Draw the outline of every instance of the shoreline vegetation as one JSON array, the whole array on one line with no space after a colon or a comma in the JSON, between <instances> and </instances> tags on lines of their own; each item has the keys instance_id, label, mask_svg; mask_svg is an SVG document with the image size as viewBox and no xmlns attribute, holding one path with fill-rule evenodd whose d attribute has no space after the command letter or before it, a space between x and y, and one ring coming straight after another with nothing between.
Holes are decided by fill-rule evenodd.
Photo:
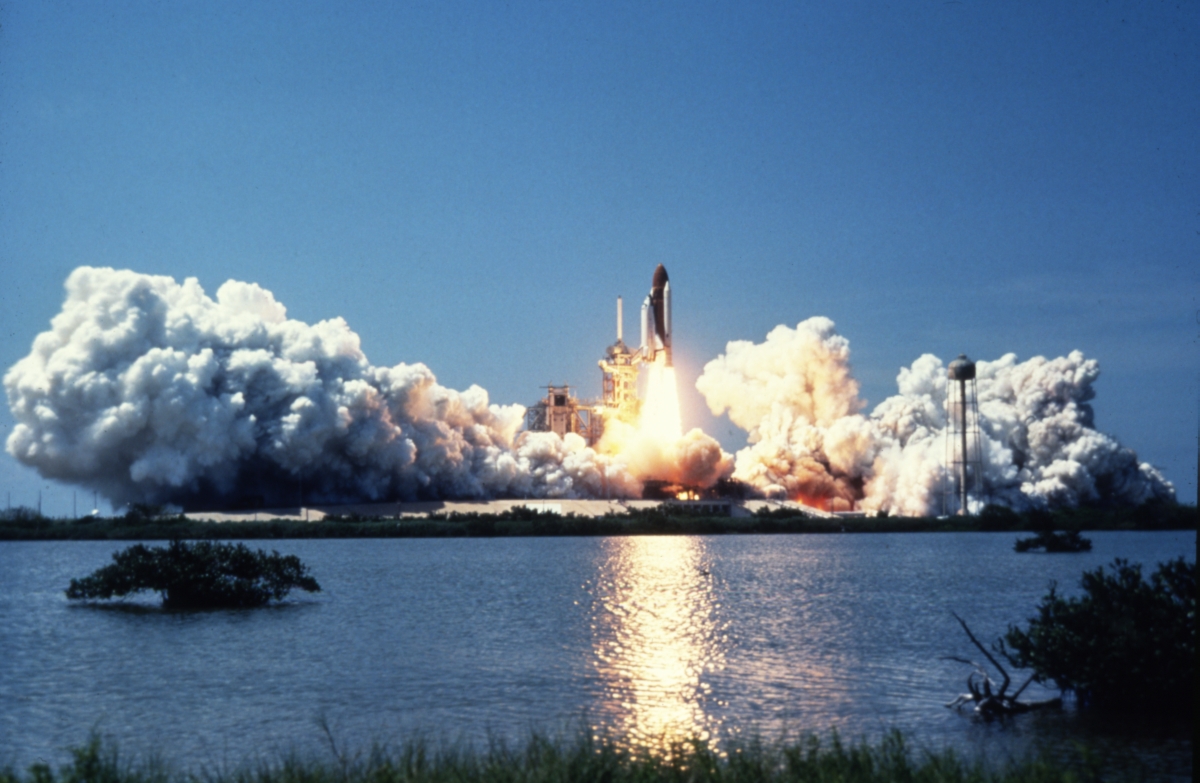
<instances>
[{"instance_id":1,"label":"shoreline vegetation","mask_svg":"<svg viewBox=\"0 0 1200 783\"><path fill-rule=\"evenodd\" d=\"M1079 508L1019 513L989 505L980 515L938 518L873 516L826 518L809 517L788 509L775 509L744 517L704 515L664 506L631 510L628 514L592 517L559 514L518 507L496 514L456 513L397 518L354 515L326 516L323 520L310 522L288 519L219 522L190 519L184 514L168 515L153 507L135 506L122 516L69 519L48 518L22 507L0 512L0 540L250 540L340 538L400 538L763 534L842 534L912 532L1012 532L1126 530L1197 530L1197 506L1161 503L1121 508Z\"/></svg>"},{"instance_id":2,"label":"shoreline vegetation","mask_svg":"<svg viewBox=\"0 0 1200 783\"><path fill-rule=\"evenodd\" d=\"M351 514L310 522L288 519L219 522L191 519L184 514L166 514L153 507L136 506L122 516L69 519L47 518L23 507L0 513L0 540L107 540L385 538L670 535L933 532L1039 532L1049 528L1067 531L1126 530L1197 530L1197 507L1171 504L1148 504L1138 507L1112 508L1080 508L1018 513L1005 508L990 506L977 516L933 517L863 517L817 518L780 508L744 517L704 515L662 506L618 515L585 517L518 507L498 514L456 513L397 518Z\"/></svg>"},{"instance_id":3,"label":"shoreline vegetation","mask_svg":"<svg viewBox=\"0 0 1200 783\"><path fill-rule=\"evenodd\" d=\"M47 763L32 764L25 773L0 767L0 783L197 783L400 783L566 781L573 783L744 782L880 783L898 781L950 783L1051 783L1086 780L1143 780L1147 770L1131 768L1117 771L1096 752L1081 746L1053 752L1047 750L990 763L986 758L968 758L952 750L914 750L904 735L894 729L877 741L844 742L835 734L824 740L812 734L798 740L752 741L723 752L700 740L673 742L663 751L628 751L615 739L594 739L583 733L574 739L534 734L516 744L492 739L482 749L468 744L438 744L419 739L353 753L330 737L328 748L320 754L295 752L272 760L253 760L231 769L181 770L162 757L141 762L121 758L116 745L93 734L86 744L70 749L71 760L56 769Z\"/></svg>"}]
</instances>

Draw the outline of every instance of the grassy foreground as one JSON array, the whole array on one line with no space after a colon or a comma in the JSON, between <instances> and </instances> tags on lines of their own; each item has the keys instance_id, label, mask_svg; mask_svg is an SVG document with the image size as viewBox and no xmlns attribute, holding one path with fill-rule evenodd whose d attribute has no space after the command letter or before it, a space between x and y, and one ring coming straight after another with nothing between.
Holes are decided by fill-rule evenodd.
<instances>
[{"instance_id":1,"label":"grassy foreground","mask_svg":"<svg viewBox=\"0 0 1200 783\"><path fill-rule=\"evenodd\" d=\"M662 508L635 510L628 514L592 518L553 514L518 507L500 514L440 514L404 519L356 516L330 517L315 522L275 519L240 522L212 522L133 511L122 516L102 518L50 519L22 509L0 514L0 540L146 540L376 538L665 535L677 534L706 535L724 534L937 532L1073 530L1196 530L1198 518L1195 505L1150 504L1131 508L1080 508L1020 514L990 507L976 517L886 517L814 518L779 509L744 518L703 516Z\"/></svg>"},{"instance_id":2,"label":"grassy foreground","mask_svg":"<svg viewBox=\"0 0 1200 783\"><path fill-rule=\"evenodd\" d=\"M1104 774L1100 764L1082 751L1067 760L1045 756L1015 761L994 768L962 759L951 751L915 753L895 731L876 743L843 744L836 736L823 743L814 736L796 743L756 744L722 755L700 742L679 744L662 754L627 753L613 744L584 738L563 741L534 736L518 747L495 742L481 752L457 746L435 747L420 741L407 743L398 750L382 750L351 756L334 749L325 760L294 757L246 766L231 772L180 772L161 762L136 764L122 761L115 748L94 736L87 744L72 751L73 760L57 769L38 763L23 774L9 770L0 771L0 783L452 783L471 781L503 783L522 781L577 783L608 783L669 781L673 783L787 781L819 783L878 783L897 781L912 783L1033 783L1133 779L1141 776Z\"/></svg>"}]
</instances>

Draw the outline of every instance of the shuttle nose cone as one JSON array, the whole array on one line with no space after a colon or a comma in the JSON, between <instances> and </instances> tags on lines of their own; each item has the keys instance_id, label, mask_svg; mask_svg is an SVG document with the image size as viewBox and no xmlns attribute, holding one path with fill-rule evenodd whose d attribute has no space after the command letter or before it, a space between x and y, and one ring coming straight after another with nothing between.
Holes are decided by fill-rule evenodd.
<instances>
[{"instance_id":1,"label":"shuttle nose cone","mask_svg":"<svg viewBox=\"0 0 1200 783\"><path fill-rule=\"evenodd\" d=\"M655 270L652 281L652 288L662 288L668 281L668 277L667 272L662 264L659 264Z\"/></svg>"}]
</instances>

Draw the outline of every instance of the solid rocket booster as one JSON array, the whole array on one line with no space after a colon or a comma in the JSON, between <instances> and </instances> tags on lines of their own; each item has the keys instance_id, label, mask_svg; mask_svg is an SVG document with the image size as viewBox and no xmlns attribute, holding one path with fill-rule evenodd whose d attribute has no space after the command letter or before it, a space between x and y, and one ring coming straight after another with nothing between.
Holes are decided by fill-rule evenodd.
<instances>
[{"instance_id":1,"label":"solid rocket booster","mask_svg":"<svg viewBox=\"0 0 1200 783\"><path fill-rule=\"evenodd\" d=\"M664 266L659 263L654 272L650 293L644 301L642 309L642 353L650 361L656 361L660 353L664 356L666 366L672 366L671 294L668 276Z\"/></svg>"}]
</instances>

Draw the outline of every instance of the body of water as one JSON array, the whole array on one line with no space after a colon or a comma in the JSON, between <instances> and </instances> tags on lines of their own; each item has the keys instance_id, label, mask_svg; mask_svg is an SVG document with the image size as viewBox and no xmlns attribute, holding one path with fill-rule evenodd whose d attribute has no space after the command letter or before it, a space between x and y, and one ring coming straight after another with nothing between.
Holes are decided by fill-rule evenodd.
<instances>
[{"instance_id":1,"label":"body of water","mask_svg":"<svg viewBox=\"0 0 1200 783\"><path fill-rule=\"evenodd\" d=\"M341 743L361 747L420 734L436 740L520 739L533 730L571 733L585 726L649 747L687 734L729 744L754 733L770 739L836 729L844 738L873 737L898 727L919 747L1003 756L1042 742L1066 747L1079 738L1113 754L1132 754L1157 771L1191 776L1190 728L1129 721L1096 721L1069 709L986 723L942 706L963 690L969 668L941 656L979 657L950 613L957 612L987 641L1031 616L1051 582L1074 594L1081 572L1122 557L1145 566L1197 551L1193 532L1093 532L1094 551L1070 555L1015 554L1013 533L370 540L307 540L249 543L301 557L325 589L319 594L294 593L286 603L261 610L163 613L152 596L111 608L68 601L62 592L70 580L106 564L124 542L0 542L0 766L60 761L94 729L115 740L126 755L155 754L187 768L231 766L296 750L317 751L325 740L322 722Z\"/></svg>"}]
</instances>

